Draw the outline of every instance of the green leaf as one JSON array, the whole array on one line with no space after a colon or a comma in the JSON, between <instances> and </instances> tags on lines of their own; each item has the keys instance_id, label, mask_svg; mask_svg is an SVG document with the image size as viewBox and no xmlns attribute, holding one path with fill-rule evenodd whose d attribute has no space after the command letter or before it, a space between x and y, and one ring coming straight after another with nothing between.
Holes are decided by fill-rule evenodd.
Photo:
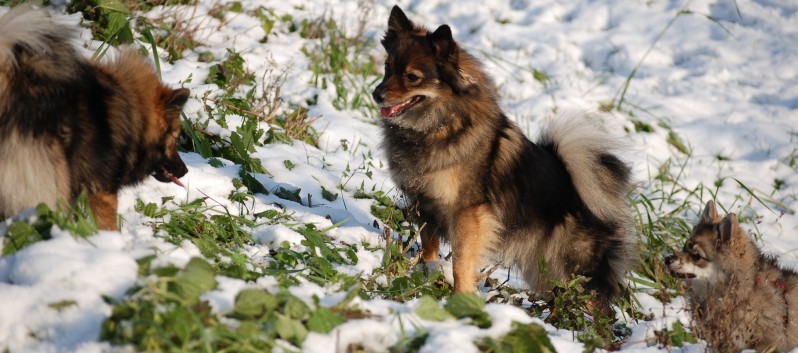
<instances>
[{"instance_id":1,"label":"green leaf","mask_svg":"<svg viewBox=\"0 0 798 353\"><path fill-rule=\"evenodd\" d=\"M249 173L242 169L239 171L239 175L242 179L244 185L253 193L259 193L268 195L269 193L265 186L261 183L253 176Z\"/></svg>"},{"instance_id":2,"label":"green leaf","mask_svg":"<svg viewBox=\"0 0 798 353\"><path fill-rule=\"evenodd\" d=\"M425 320L436 321L441 321L454 317L449 312L439 306L435 299L426 295L421 298L418 306L415 311L417 315L421 318Z\"/></svg>"},{"instance_id":3,"label":"green leaf","mask_svg":"<svg viewBox=\"0 0 798 353\"><path fill-rule=\"evenodd\" d=\"M545 330L542 326L535 324L520 325L516 323L516 329L512 333L509 342L513 352L547 353L554 353L556 351L549 338Z\"/></svg>"},{"instance_id":4,"label":"green leaf","mask_svg":"<svg viewBox=\"0 0 798 353\"><path fill-rule=\"evenodd\" d=\"M682 346L686 343L695 343L696 341L695 337L689 332L685 329L681 322L677 321L672 324L672 331L670 337L671 345L678 347Z\"/></svg>"},{"instance_id":5,"label":"green leaf","mask_svg":"<svg viewBox=\"0 0 798 353\"><path fill-rule=\"evenodd\" d=\"M4 256L12 254L33 243L44 240L44 237L30 224L22 222L16 222L11 224L8 228L5 236L2 254Z\"/></svg>"},{"instance_id":6,"label":"green leaf","mask_svg":"<svg viewBox=\"0 0 798 353\"><path fill-rule=\"evenodd\" d=\"M445 309L450 313L456 317L459 318L476 315L483 313L484 303L480 297L473 293L454 293L445 305Z\"/></svg>"},{"instance_id":7,"label":"green leaf","mask_svg":"<svg viewBox=\"0 0 798 353\"><path fill-rule=\"evenodd\" d=\"M478 327L483 328L490 327L491 323L490 319L486 312L484 312L484 302L480 297L473 293L454 293L444 307L447 311L458 318L470 317Z\"/></svg>"},{"instance_id":8,"label":"green leaf","mask_svg":"<svg viewBox=\"0 0 798 353\"><path fill-rule=\"evenodd\" d=\"M285 303L282 312L290 318L295 319L303 319L306 317L310 310L306 303L298 298L288 293L287 292L284 296Z\"/></svg>"},{"instance_id":9,"label":"green leaf","mask_svg":"<svg viewBox=\"0 0 798 353\"><path fill-rule=\"evenodd\" d=\"M264 290L258 289L245 289L238 293L235 300L235 304L233 312L237 318L250 319L255 319L264 315L264 314L277 308L278 304L278 299L274 296Z\"/></svg>"},{"instance_id":10,"label":"green leaf","mask_svg":"<svg viewBox=\"0 0 798 353\"><path fill-rule=\"evenodd\" d=\"M340 315L325 307L320 307L312 313L307 323L307 326L310 331L321 333L327 333L342 323L346 322L346 319Z\"/></svg>"},{"instance_id":11,"label":"green leaf","mask_svg":"<svg viewBox=\"0 0 798 353\"><path fill-rule=\"evenodd\" d=\"M278 314L276 314L275 330L279 337L290 341L295 344L299 345L304 339L308 332L306 328L302 325L301 321L293 319L285 315Z\"/></svg>"},{"instance_id":12,"label":"green leaf","mask_svg":"<svg viewBox=\"0 0 798 353\"><path fill-rule=\"evenodd\" d=\"M282 187L278 187L277 191L273 194L283 199L293 201L301 204L301 195L300 197L301 189L297 188L295 191L291 191Z\"/></svg>"},{"instance_id":13,"label":"green leaf","mask_svg":"<svg viewBox=\"0 0 798 353\"><path fill-rule=\"evenodd\" d=\"M201 258L193 257L183 270L176 275L174 282L174 292L180 295L191 304L195 304L199 302L199 298L202 294L215 288L217 284L215 278L215 274L210 264Z\"/></svg>"},{"instance_id":14,"label":"green leaf","mask_svg":"<svg viewBox=\"0 0 798 353\"><path fill-rule=\"evenodd\" d=\"M680 152L686 155L689 155L690 153L689 149L685 146L681 139L674 131L670 131L668 134L667 142L675 148Z\"/></svg>"},{"instance_id":15,"label":"green leaf","mask_svg":"<svg viewBox=\"0 0 798 353\"><path fill-rule=\"evenodd\" d=\"M332 201L336 201L339 195L337 194L339 193L334 193L328 190L324 187L322 185L322 197L326 200L332 202Z\"/></svg>"},{"instance_id":16,"label":"green leaf","mask_svg":"<svg viewBox=\"0 0 798 353\"><path fill-rule=\"evenodd\" d=\"M69 307L76 306L77 306L77 302L73 300L63 300L61 301L60 301L48 304L48 308L49 307L56 310L56 311L60 312Z\"/></svg>"}]
</instances>

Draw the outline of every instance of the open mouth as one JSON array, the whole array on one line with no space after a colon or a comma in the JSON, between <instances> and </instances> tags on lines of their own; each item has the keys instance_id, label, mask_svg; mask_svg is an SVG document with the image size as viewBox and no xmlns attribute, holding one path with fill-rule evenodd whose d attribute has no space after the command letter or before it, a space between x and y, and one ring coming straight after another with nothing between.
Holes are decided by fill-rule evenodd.
<instances>
[{"instance_id":1,"label":"open mouth","mask_svg":"<svg viewBox=\"0 0 798 353\"><path fill-rule=\"evenodd\" d=\"M691 273L681 273L671 272L672 276L677 278L684 279L691 279L696 278L696 275Z\"/></svg>"},{"instance_id":2,"label":"open mouth","mask_svg":"<svg viewBox=\"0 0 798 353\"><path fill-rule=\"evenodd\" d=\"M390 117L394 117L403 113L420 101L424 99L424 96L417 95L402 103L397 105L389 106L383 106L380 111L381 115L386 118Z\"/></svg>"}]
</instances>

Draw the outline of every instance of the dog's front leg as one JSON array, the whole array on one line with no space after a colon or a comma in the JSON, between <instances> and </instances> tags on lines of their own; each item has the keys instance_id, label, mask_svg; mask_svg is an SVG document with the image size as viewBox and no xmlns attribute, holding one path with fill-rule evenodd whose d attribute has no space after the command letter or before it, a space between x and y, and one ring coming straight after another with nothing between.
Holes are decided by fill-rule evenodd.
<instances>
[{"instance_id":1,"label":"dog's front leg","mask_svg":"<svg viewBox=\"0 0 798 353\"><path fill-rule=\"evenodd\" d=\"M476 272L484 254L492 248L497 236L499 224L490 206L486 204L481 204L464 209L455 216L451 237L453 256L453 266L454 288L455 292L469 292L475 290L476 280Z\"/></svg>"},{"instance_id":2,"label":"dog's front leg","mask_svg":"<svg viewBox=\"0 0 798 353\"><path fill-rule=\"evenodd\" d=\"M421 240L421 258L424 263L433 263L438 260L440 243L440 238L432 228L430 223L425 223L422 228L420 236Z\"/></svg>"},{"instance_id":3,"label":"dog's front leg","mask_svg":"<svg viewBox=\"0 0 798 353\"><path fill-rule=\"evenodd\" d=\"M99 229L116 231L118 229L117 218L117 204L118 202L116 193L98 192L89 195L89 201L95 216L96 223Z\"/></svg>"}]
</instances>

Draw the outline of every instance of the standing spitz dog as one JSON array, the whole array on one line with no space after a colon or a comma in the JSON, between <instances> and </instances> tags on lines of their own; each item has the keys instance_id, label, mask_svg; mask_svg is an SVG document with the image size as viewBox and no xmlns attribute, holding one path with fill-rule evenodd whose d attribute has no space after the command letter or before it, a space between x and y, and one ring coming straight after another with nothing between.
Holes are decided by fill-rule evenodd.
<instances>
[{"instance_id":1,"label":"standing spitz dog","mask_svg":"<svg viewBox=\"0 0 798 353\"><path fill-rule=\"evenodd\" d=\"M550 293L553 281L568 281L574 273L590 277L588 285L604 303L619 295L621 281L636 242L630 219L631 212L625 197L630 188L630 169L611 152L619 143L585 116L562 117L542 132L539 143L527 139L516 125L504 115L498 104L494 85L477 60L459 47L446 24L433 32L412 23L399 7L393 7L382 43L387 53L384 79L374 90L373 97L381 108L384 149L393 179L412 204L417 204L422 232L422 257L426 262L438 259L439 237L452 244L455 291L473 291L476 287L476 272L483 256L501 256L506 264L519 268L529 285L540 294Z\"/></svg>"},{"instance_id":2,"label":"standing spitz dog","mask_svg":"<svg viewBox=\"0 0 798 353\"><path fill-rule=\"evenodd\" d=\"M762 255L752 239L740 228L736 215L732 214L720 218L713 202L709 201L702 213L699 222L694 228L682 251L665 259L668 268L674 276L685 279L690 306L698 335L719 353L738 352L749 347L759 352L786 351L798 346L798 276L795 272L779 268L775 259Z\"/></svg>"},{"instance_id":3,"label":"standing spitz dog","mask_svg":"<svg viewBox=\"0 0 798 353\"><path fill-rule=\"evenodd\" d=\"M140 182L151 174L161 182L177 182L188 171L176 149L176 139L180 131L180 112L189 95L188 89L172 89L162 84L148 61L133 49L123 49L114 59L101 63L93 63L83 58L72 45L76 30L51 18L41 11L16 9L0 18L0 216L9 216L43 201L54 208L59 201L70 202L83 191L87 192L99 228L113 230L117 228L117 193L122 187Z\"/></svg>"}]
</instances>

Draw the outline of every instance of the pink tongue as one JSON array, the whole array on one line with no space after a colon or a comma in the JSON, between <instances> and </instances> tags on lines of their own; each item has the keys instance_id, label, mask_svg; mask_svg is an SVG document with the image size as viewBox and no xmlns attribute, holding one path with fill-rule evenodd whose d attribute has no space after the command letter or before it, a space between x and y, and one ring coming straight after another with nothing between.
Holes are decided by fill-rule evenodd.
<instances>
[{"instance_id":1,"label":"pink tongue","mask_svg":"<svg viewBox=\"0 0 798 353\"><path fill-rule=\"evenodd\" d=\"M401 106L392 106L390 107L382 107L380 111L380 112L383 117L390 117L396 114L400 107Z\"/></svg>"},{"instance_id":2,"label":"pink tongue","mask_svg":"<svg viewBox=\"0 0 798 353\"><path fill-rule=\"evenodd\" d=\"M179 179L175 176L173 176L173 180L172 181L176 184L184 188L185 188L185 187Z\"/></svg>"}]
</instances>

